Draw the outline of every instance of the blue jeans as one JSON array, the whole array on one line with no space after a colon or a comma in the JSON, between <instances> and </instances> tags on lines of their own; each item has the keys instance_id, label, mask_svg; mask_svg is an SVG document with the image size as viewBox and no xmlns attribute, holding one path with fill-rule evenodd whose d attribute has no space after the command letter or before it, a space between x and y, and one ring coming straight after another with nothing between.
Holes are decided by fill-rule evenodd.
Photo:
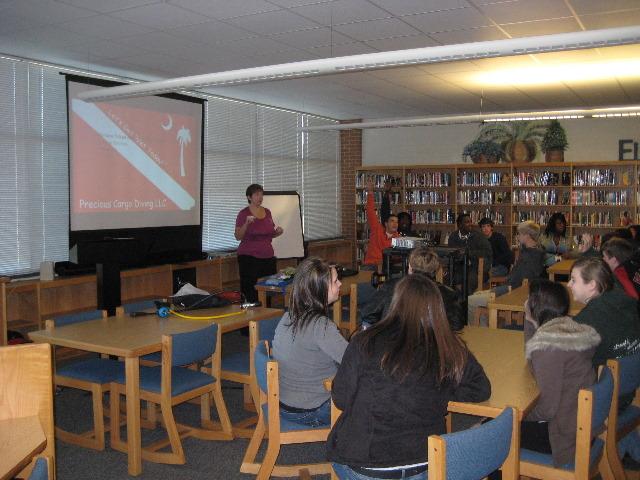
<instances>
[{"instance_id":1,"label":"blue jeans","mask_svg":"<svg viewBox=\"0 0 640 480\"><path fill-rule=\"evenodd\" d=\"M632 459L637 462L640 462L640 435L638 430L634 430L620 440L618 442L618 451L621 459L626 455L624 454L629 454Z\"/></svg>"},{"instance_id":2,"label":"blue jeans","mask_svg":"<svg viewBox=\"0 0 640 480\"><path fill-rule=\"evenodd\" d=\"M358 473L351 469L349 466L335 463L332 464L334 470L336 474L340 480L378 480L379 477L373 477ZM427 470L418 474L410 476L404 476L400 477L404 480L427 480Z\"/></svg>"},{"instance_id":3,"label":"blue jeans","mask_svg":"<svg viewBox=\"0 0 640 480\"><path fill-rule=\"evenodd\" d=\"M324 427L330 425L330 400L328 400L313 410L302 412L289 412L280 407L280 414L283 419L296 423L312 427Z\"/></svg>"}]
</instances>

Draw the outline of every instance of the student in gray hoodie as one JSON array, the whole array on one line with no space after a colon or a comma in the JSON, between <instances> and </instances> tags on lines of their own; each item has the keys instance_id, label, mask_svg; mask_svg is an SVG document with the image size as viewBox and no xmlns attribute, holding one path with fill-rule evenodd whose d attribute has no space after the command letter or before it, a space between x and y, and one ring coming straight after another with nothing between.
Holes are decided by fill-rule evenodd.
<instances>
[{"instance_id":1,"label":"student in gray hoodie","mask_svg":"<svg viewBox=\"0 0 640 480\"><path fill-rule=\"evenodd\" d=\"M575 448L578 395L579 390L590 386L596 381L596 375L592 363L594 353L601 340L600 336L592 326L577 323L567 315L570 301L567 289L561 284L545 280L536 280L531 283L529 297L525 305L525 352L540 392L540 396L534 408L527 416L522 425L521 447L553 455L554 466L559 467L574 462Z\"/></svg>"}]
</instances>

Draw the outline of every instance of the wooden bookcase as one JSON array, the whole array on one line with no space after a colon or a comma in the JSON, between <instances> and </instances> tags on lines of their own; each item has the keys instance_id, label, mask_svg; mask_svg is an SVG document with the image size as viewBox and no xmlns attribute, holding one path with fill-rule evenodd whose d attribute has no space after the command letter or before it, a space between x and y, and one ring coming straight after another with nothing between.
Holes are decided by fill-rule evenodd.
<instances>
[{"instance_id":1,"label":"wooden bookcase","mask_svg":"<svg viewBox=\"0 0 640 480\"><path fill-rule=\"evenodd\" d=\"M405 211L411 213L415 234L445 244L448 236L455 228L455 219L459 213L468 212L475 224L485 216L493 219L497 230L504 234L512 244L515 240L515 229L522 220L533 220L544 228L552 213L562 212L568 221L569 235L574 236L589 232L595 235L597 245L601 235L610 230L621 227L625 212L633 223L640 223L640 169L634 161L615 161L611 162L492 164L422 165L363 167L356 171L356 226L357 260L362 261L368 238L365 207L366 201L366 176L374 176L376 185L375 191L378 213L385 181L391 181L393 194L392 209L394 213Z\"/></svg>"}]
</instances>

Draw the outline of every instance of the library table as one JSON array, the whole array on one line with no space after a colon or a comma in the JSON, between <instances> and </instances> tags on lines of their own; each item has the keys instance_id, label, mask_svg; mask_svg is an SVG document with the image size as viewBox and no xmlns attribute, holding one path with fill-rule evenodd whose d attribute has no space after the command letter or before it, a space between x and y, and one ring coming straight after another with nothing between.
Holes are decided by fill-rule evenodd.
<instances>
[{"instance_id":1,"label":"library table","mask_svg":"<svg viewBox=\"0 0 640 480\"><path fill-rule=\"evenodd\" d=\"M527 283L505 294L495 298L495 300L489 302L487 306L489 314L489 326L492 330L497 328L497 319L498 311L520 312L524 312L524 304L529 295L529 287ZM570 299L569 316L575 316L584 308L584 304L574 300L570 290L568 289Z\"/></svg>"},{"instance_id":2,"label":"library table","mask_svg":"<svg viewBox=\"0 0 640 480\"><path fill-rule=\"evenodd\" d=\"M456 402L449 402L448 408L449 412L460 413L479 416L495 417L499 415L505 407L510 406L517 408L521 419L528 413L539 396L539 392L535 381L527 365L524 353L524 332L504 329L489 329L485 327L466 326L461 334L469 349L483 367L491 383L491 397L486 401L478 403Z\"/></svg>"},{"instance_id":3,"label":"library table","mask_svg":"<svg viewBox=\"0 0 640 480\"><path fill-rule=\"evenodd\" d=\"M139 358L146 354L161 351L161 339L163 334L173 334L197 330L212 322L218 323L224 333L245 327L253 320L260 320L283 314L282 310L259 307L242 311L237 304L226 307L193 311L191 315L202 317L233 314L222 318L205 320L188 320L175 317L161 318L155 315L132 318L124 315L95 320L33 332L28 335L34 342L45 343L125 358L126 387L128 468L129 475L139 475L142 471L139 376Z\"/></svg>"},{"instance_id":4,"label":"library table","mask_svg":"<svg viewBox=\"0 0 640 480\"><path fill-rule=\"evenodd\" d=\"M349 330L349 333L353 333L357 327L356 323L357 307L357 285L361 283L367 283L371 281L372 271L367 271L363 270L354 275L342 278L341 281L340 295L337 301L332 305L334 321L341 330ZM256 285L255 288L258 293L258 299L262 305L266 305L267 297L267 292L278 293L284 296L284 304L288 305L293 281L284 287L264 285ZM350 295L350 318L348 323L341 321L342 316L342 297Z\"/></svg>"},{"instance_id":5,"label":"library table","mask_svg":"<svg viewBox=\"0 0 640 480\"><path fill-rule=\"evenodd\" d=\"M547 268L547 272L551 281L555 281L555 275L569 275L572 267L576 260L574 259L565 259L567 260L562 260L552 265Z\"/></svg>"},{"instance_id":6,"label":"library table","mask_svg":"<svg viewBox=\"0 0 640 480\"><path fill-rule=\"evenodd\" d=\"M10 479L28 465L31 460L39 453L43 451L46 445L47 441L38 416L33 416L23 417L0 420L0 480Z\"/></svg>"}]
</instances>

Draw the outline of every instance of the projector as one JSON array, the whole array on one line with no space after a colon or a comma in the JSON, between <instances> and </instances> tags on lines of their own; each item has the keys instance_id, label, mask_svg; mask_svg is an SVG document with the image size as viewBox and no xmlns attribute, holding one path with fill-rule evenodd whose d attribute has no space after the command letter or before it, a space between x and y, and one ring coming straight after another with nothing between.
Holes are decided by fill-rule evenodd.
<instances>
[{"instance_id":1,"label":"projector","mask_svg":"<svg viewBox=\"0 0 640 480\"><path fill-rule=\"evenodd\" d=\"M416 237L399 237L395 238L392 238L392 248L415 248L422 245L426 245L426 241L424 238Z\"/></svg>"}]
</instances>

